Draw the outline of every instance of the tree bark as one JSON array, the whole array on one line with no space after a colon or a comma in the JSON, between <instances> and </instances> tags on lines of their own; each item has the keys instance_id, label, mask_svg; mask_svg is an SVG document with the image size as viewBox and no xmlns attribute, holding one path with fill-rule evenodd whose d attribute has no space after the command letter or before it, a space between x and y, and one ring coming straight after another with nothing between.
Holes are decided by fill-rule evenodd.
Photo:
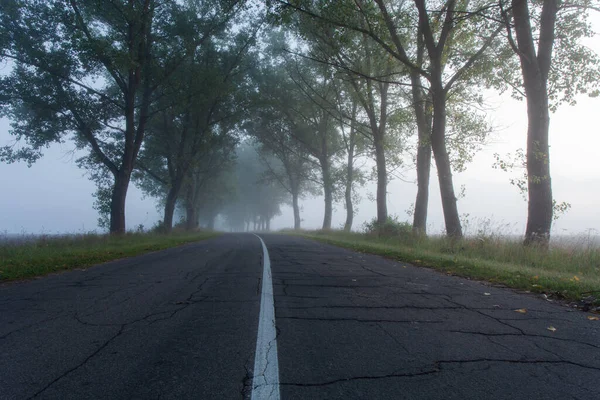
<instances>
[{"instance_id":1,"label":"tree bark","mask_svg":"<svg viewBox=\"0 0 600 400\"><path fill-rule=\"evenodd\" d=\"M198 215L196 206L192 203L186 202L186 229L191 231L197 229L199 223L198 219Z\"/></svg>"},{"instance_id":2,"label":"tree bark","mask_svg":"<svg viewBox=\"0 0 600 400\"><path fill-rule=\"evenodd\" d=\"M413 106L416 118L418 135L418 142L416 162L417 174L417 192L413 217L413 233L426 236L430 177L432 151L431 148L431 113L427 111L429 107L423 90L420 75L416 72L411 72Z\"/></svg>"},{"instance_id":3,"label":"tree bark","mask_svg":"<svg viewBox=\"0 0 600 400\"><path fill-rule=\"evenodd\" d=\"M346 180L345 194L346 220L344 226L344 232L350 232L352 228L354 215L354 208L352 199L352 195L354 182L354 162L356 142L356 126L355 128L357 109L358 105L356 101L353 101L351 114L352 118L350 128L349 137L345 140L347 151Z\"/></svg>"},{"instance_id":4,"label":"tree bark","mask_svg":"<svg viewBox=\"0 0 600 400\"><path fill-rule=\"evenodd\" d=\"M163 223L163 228L166 234L172 232L173 223L173 219L176 203L180 193L183 182L183 177L179 177L174 181L167 194L165 205Z\"/></svg>"},{"instance_id":5,"label":"tree bark","mask_svg":"<svg viewBox=\"0 0 600 400\"><path fill-rule=\"evenodd\" d=\"M549 123L548 100L545 90L532 95L535 89L527 92L528 116L527 159L528 189L528 216L525 239L526 244L538 243L545 244L549 243L553 214L553 202L549 161L549 146L548 141Z\"/></svg>"},{"instance_id":6,"label":"tree bark","mask_svg":"<svg viewBox=\"0 0 600 400\"><path fill-rule=\"evenodd\" d=\"M265 225L266 231L270 231L270 226L271 218L266 217L268 218L265 219Z\"/></svg>"},{"instance_id":7,"label":"tree bark","mask_svg":"<svg viewBox=\"0 0 600 400\"><path fill-rule=\"evenodd\" d=\"M332 212L333 194L331 174L330 168L329 161L325 156L320 162L322 171L324 194L325 211L322 228L324 230L330 230L332 221Z\"/></svg>"},{"instance_id":8,"label":"tree bark","mask_svg":"<svg viewBox=\"0 0 600 400\"><path fill-rule=\"evenodd\" d=\"M550 67L558 4L558 0L548 0L544 2L540 22L540 36L536 53L530 22L530 16L527 1L523 0L513 0L512 4L515 30L527 104L528 121L527 142L528 208L528 217L524 244L539 244L547 246L549 242L553 216L553 201L550 171L549 148L549 104L547 84Z\"/></svg>"},{"instance_id":9,"label":"tree bark","mask_svg":"<svg viewBox=\"0 0 600 400\"><path fill-rule=\"evenodd\" d=\"M174 211L177 198L177 194L175 192L173 187L168 192L165 204L163 223L163 228L166 233L172 232L173 219Z\"/></svg>"},{"instance_id":10,"label":"tree bark","mask_svg":"<svg viewBox=\"0 0 600 400\"><path fill-rule=\"evenodd\" d=\"M297 191L294 191L294 193L292 193L292 202L294 218L294 229L297 230L301 229L301 221L299 205L299 195Z\"/></svg>"},{"instance_id":11,"label":"tree bark","mask_svg":"<svg viewBox=\"0 0 600 400\"><path fill-rule=\"evenodd\" d=\"M350 140L350 144L348 153L346 185L345 192L346 218L344 227L344 231L350 232L352 227L354 214L354 210L352 200L352 188L354 176L353 160L354 156L354 148L353 139L351 136Z\"/></svg>"},{"instance_id":12,"label":"tree bark","mask_svg":"<svg viewBox=\"0 0 600 400\"><path fill-rule=\"evenodd\" d=\"M374 137L374 142L376 157L377 179L377 196L376 200L377 204L377 222L381 225L386 223L388 215L387 210L387 171L385 153L385 149L383 141L383 135L378 135Z\"/></svg>"},{"instance_id":13,"label":"tree bark","mask_svg":"<svg viewBox=\"0 0 600 400\"><path fill-rule=\"evenodd\" d=\"M110 234L124 234L126 229L125 218L125 212L126 198L130 177L129 172L119 171L114 177L115 180L112 192L110 208Z\"/></svg>"},{"instance_id":14,"label":"tree bark","mask_svg":"<svg viewBox=\"0 0 600 400\"><path fill-rule=\"evenodd\" d=\"M461 238L463 235L457 205L457 200L454 189L450 160L445 141L446 115L446 94L441 85L433 89L433 123L431 139L431 143L434 157L438 173L438 178L445 221L446 233L449 237L456 238Z\"/></svg>"}]
</instances>

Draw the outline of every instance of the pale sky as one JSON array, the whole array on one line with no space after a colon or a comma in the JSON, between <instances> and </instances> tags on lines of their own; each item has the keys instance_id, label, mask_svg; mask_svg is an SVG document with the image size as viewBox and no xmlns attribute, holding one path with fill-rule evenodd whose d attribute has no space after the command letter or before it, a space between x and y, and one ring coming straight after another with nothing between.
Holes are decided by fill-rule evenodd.
<instances>
[{"instance_id":1,"label":"pale sky","mask_svg":"<svg viewBox=\"0 0 600 400\"><path fill-rule=\"evenodd\" d=\"M74 164L71 143L50 146L45 155L29 169L24 163L0 164L0 233L52 233L85 232L97 229L97 213L92 207L94 186ZM563 105L551 117L550 139L551 149L550 158L554 196L557 201L570 202L573 208L554 223L553 234L582 234L589 230L600 231L600 168L598 159L600 148L600 98L593 99L581 96L576 106ZM459 213L470 215L466 233L476 233L477 227L484 218L491 218L496 229L522 234L525 226L527 205L515 188L509 184L510 174L492 168L494 153L505 154L526 146L526 107L524 102L515 101L507 95L490 94L486 96L493 109L488 116L497 129L490 141L463 173L455 174L455 185L457 193L462 184L466 186L466 197L459 201ZM142 193L132 185L128 194L126 215L128 229L133 229L140 223L149 229L161 216L154 199L144 198ZM389 184L388 211L403 220L410 220L405 212L415 200L416 184L394 180ZM436 171L432 169L429 215L430 231L438 230L444 227ZM319 197L302 201L303 228L320 228L323 215L323 200ZM375 204L364 195L355 218L355 230L376 214ZM272 224L273 229L293 226L293 215L287 206L282 216L277 217ZM341 227L346 219L343 204L336 204L333 218L333 227ZM0 145L5 145L12 140L8 133L8 120L0 120ZM600 38L596 37L588 45L600 52ZM415 175L414 171L406 173L405 180L414 181ZM375 192L375 185L371 182L363 191ZM596 31L600 26L600 18L596 17Z\"/></svg>"}]
</instances>

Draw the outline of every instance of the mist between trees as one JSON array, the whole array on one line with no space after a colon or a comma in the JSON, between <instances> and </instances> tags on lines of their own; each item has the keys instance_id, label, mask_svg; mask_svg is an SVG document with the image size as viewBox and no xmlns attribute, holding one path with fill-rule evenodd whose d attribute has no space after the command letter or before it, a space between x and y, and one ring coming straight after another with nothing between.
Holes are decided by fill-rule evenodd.
<instances>
[{"instance_id":1,"label":"mist between trees","mask_svg":"<svg viewBox=\"0 0 600 400\"><path fill-rule=\"evenodd\" d=\"M376 181L376 225L388 222L388 183L406 169L416 168L418 188L413 215L413 232L426 236L430 181L436 174L442 200L446 235L457 239L463 235L452 174L465 168L494 128L486 118L482 91L489 88L524 99L522 112L528 115L527 146L513 161L497 156L496 168L525 171L522 176L510 180L529 202L525 243L548 244L553 218L570 206L552 198L548 136L550 113L563 102L572 103L578 94L598 95L599 57L583 45L581 40L593 36L587 14L600 10L598 1L513 1L279 0L262 1L210 0L163 1L151 0L5 0L0 5L0 58L12 68L0 81L0 113L10 119L14 142L0 149L1 161L34 163L53 142L69 142L87 154L75 161L97 185L94 207L100 212L99 224L116 234L125 232L125 201L129 184L135 184L165 207L160 229L168 233L179 218L186 229L213 228L218 216L232 230L267 230L283 204L292 204L295 229L301 229L301 202L306 196L324 195L323 229L331 229L333 203L344 203L346 214L345 230L352 230L355 204L366 181Z\"/></svg>"}]
</instances>

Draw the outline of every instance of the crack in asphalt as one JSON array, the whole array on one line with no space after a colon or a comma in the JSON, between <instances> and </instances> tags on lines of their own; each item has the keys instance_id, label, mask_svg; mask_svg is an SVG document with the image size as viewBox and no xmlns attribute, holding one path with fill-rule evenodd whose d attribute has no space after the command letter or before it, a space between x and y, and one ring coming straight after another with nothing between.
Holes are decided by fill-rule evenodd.
<instances>
[{"instance_id":1,"label":"crack in asphalt","mask_svg":"<svg viewBox=\"0 0 600 400\"><path fill-rule=\"evenodd\" d=\"M487 314L481 311L481 309L475 308L470 308L459 303L451 299L448 295L446 300L463 308L474 312L485 317L493 320L518 332L513 334L503 333L493 334L478 332L463 331L457 330L456 333L466 333L493 336L511 336L534 337L581 344L595 348L600 349L600 346L574 339L559 338L554 336L534 334L525 332L523 329L506 322L506 319ZM524 318L518 320L527 320L533 318ZM508 319L512 321L517 319Z\"/></svg>"},{"instance_id":2,"label":"crack in asphalt","mask_svg":"<svg viewBox=\"0 0 600 400\"><path fill-rule=\"evenodd\" d=\"M574 339L569 339L546 335L535 334L529 333L492 333L475 331L453 330L449 330L446 332L453 333L458 333L474 335L479 335L489 337L519 337L540 338L544 339L560 341L579 344L591 347L596 349L600 349L600 346L592 344L593 343L584 342Z\"/></svg>"},{"instance_id":3,"label":"crack in asphalt","mask_svg":"<svg viewBox=\"0 0 600 400\"><path fill-rule=\"evenodd\" d=\"M600 371L600 368L565 360L524 360L506 359L480 358L479 359L457 360L440 360L433 362L433 367L429 369L418 372L410 373L396 373L380 375L373 375L357 376L340 378L322 382L313 382L309 383L303 382L280 382L280 386L313 387L320 387L360 380L375 380L395 378L409 378L436 374L442 371L443 365L460 364L485 363L498 363L521 364L550 365L561 365L565 364L575 366L582 368Z\"/></svg>"},{"instance_id":4,"label":"crack in asphalt","mask_svg":"<svg viewBox=\"0 0 600 400\"><path fill-rule=\"evenodd\" d=\"M400 347L404 350L404 352L408 354L409 352L407 347L393 335L386 329L384 328L383 324L379 323L375 324L389 337Z\"/></svg>"},{"instance_id":5,"label":"crack in asphalt","mask_svg":"<svg viewBox=\"0 0 600 400\"><path fill-rule=\"evenodd\" d=\"M337 305L327 306L289 306L285 309L305 310L314 309L362 309L375 310L379 309L388 310L400 310L404 309L427 310L447 310L462 309L459 307L447 307L443 306L437 307L415 306L410 305L396 306L355 306Z\"/></svg>"},{"instance_id":6,"label":"crack in asphalt","mask_svg":"<svg viewBox=\"0 0 600 400\"><path fill-rule=\"evenodd\" d=\"M254 378L257 375L254 375L253 380L253 387L256 388L269 385L271 386L271 392L269 397L272 398L273 392L278 388L273 384L267 381L264 376L269 366L269 355L272 350L273 346L277 339L279 333L276 328L276 334L274 339L270 340L267 346L266 358L266 362L264 368L261 372L259 376L264 380L264 383L260 383L254 386ZM273 319L272 323L275 324L275 322Z\"/></svg>"},{"instance_id":7,"label":"crack in asphalt","mask_svg":"<svg viewBox=\"0 0 600 400\"><path fill-rule=\"evenodd\" d=\"M447 321L439 320L404 320L382 319L371 319L349 318L332 318L310 317L284 316L278 316L277 319L303 320L312 321L321 321L334 322L345 321L365 323L414 323L412 324L428 323L435 324L440 323L444 323Z\"/></svg>"},{"instance_id":8,"label":"crack in asphalt","mask_svg":"<svg viewBox=\"0 0 600 400\"><path fill-rule=\"evenodd\" d=\"M343 378L336 379L328 381L316 383L306 383L284 382L280 382L280 386L312 387L320 387L346 382L361 380L373 380L395 378L400 378L415 377L419 376L430 375L440 371L434 369L420 372L412 373L401 373L391 374L372 376L358 376Z\"/></svg>"},{"instance_id":9,"label":"crack in asphalt","mask_svg":"<svg viewBox=\"0 0 600 400\"><path fill-rule=\"evenodd\" d=\"M104 349L117 338L125 332L125 328L136 323L147 320L154 316L168 314L168 316L164 318L158 318L149 322L149 325L157 322L171 319L178 313L192 305L203 301L201 300L193 300L195 296L203 290L204 285L208 282L209 278L206 278L185 300L177 303L183 306L174 310L153 312L144 316L128 322L120 324L97 324L84 321L76 314L73 317L76 321L84 325L93 326L97 327L102 326L110 327L113 326L118 326L119 328L118 332L103 343L99 348L94 351L81 362L73 367L67 370L51 381L44 387L28 398L29 399L35 398L51 387L57 382L83 366Z\"/></svg>"},{"instance_id":10,"label":"crack in asphalt","mask_svg":"<svg viewBox=\"0 0 600 400\"><path fill-rule=\"evenodd\" d=\"M241 395L244 400L250 397L252 391L253 373L251 365L253 361L253 354L250 354L246 360L244 364L245 374L242 379Z\"/></svg>"},{"instance_id":11,"label":"crack in asphalt","mask_svg":"<svg viewBox=\"0 0 600 400\"><path fill-rule=\"evenodd\" d=\"M97 349L82 361L78 364L64 372L41 389L26 399L32 399L38 396L44 392L57 382L71 373L75 371L83 366L96 355L104 349L113 341L122 334L126 325L124 323L120 328L117 333L112 336L107 340Z\"/></svg>"},{"instance_id":12,"label":"crack in asphalt","mask_svg":"<svg viewBox=\"0 0 600 400\"><path fill-rule=\"evenodd\" d=\"M6 338L15 333L21 332L28 329L38 325L56 320L65 317L63 314L56 316L38 321L34 323L26 325L8 332L0 336L0 340L6 339Z\"/></svg>"}]
</instances>

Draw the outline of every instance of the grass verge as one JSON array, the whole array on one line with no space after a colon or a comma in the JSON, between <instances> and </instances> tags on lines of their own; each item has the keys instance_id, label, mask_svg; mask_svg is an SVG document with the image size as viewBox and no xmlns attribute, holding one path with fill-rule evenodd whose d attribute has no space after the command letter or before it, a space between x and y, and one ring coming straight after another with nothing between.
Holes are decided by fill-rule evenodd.
<instances>
[{"instance_id":1,"label":"grass verge","mask_svg":"<svg viewBox=\"0 0 600 400\"><path fill-rule=\"evenodd\" d=\"M361 252L374 254L424 267L429 267L454 275L505 285L512 288L538 293L544 293L553 298L576 301L589 306L600 304L600 248L552 248L548 250L525 247L520 243L499 238L477 238L454 241L440 237L436 238L417 238L413 236L383 238L365 234L331 231L329 232L303 232L302 236Z\"/></svg>"},{"instance_id":2,"label":"grass verge","mask_svg":"<svg viewBox=\"0 0 600 400\"><path fill-rule=\"evenodd\" d=\"M43 236L23 241L8 241L0 244L0 282L29 278L65 270L88 267L100 263L160 250L214 237L218 233L206 232L196 232L192 233L175 233L168 235L129 233L122 236L98 235L94 234L72 235L61 237Z\"/></svg>"}]
</instances>

